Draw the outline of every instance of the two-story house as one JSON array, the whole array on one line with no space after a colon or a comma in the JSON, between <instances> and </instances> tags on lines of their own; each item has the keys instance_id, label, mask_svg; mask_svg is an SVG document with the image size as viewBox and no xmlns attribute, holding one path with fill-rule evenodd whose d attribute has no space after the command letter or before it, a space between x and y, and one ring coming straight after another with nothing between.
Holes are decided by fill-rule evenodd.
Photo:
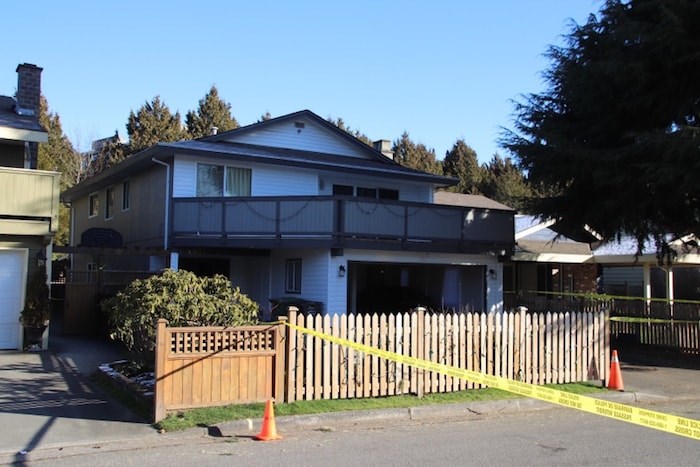
<instances>
[{"instance_id":1,"label":"two-story house","mask_svg":"<svg viewBox=\"0 0 700 467\"><path fill-rule=\"evenodd\" d=\"M388 311L414 306L497 310L502 307L501 260L513 248L513 211L506 208L437 204L434 198L435 189L456 184L456 180L403 167L392 159L385 140L370 147L311 112L305 110L196 140L157 144L63 193L63 200L71 205L73 254L73 268L104 272L128 269L155 270L166 267L181 268L203 274L222 273L269 312L269 299L292 296L321 303L324 313Z\"/></svg>"},{"instance_id":2,"label":"two-story house","mask_svg":"<svg viewBox=\"0 0 700 467\"><path fill-rule=\"evenodd\" d=\"M38 144L48 141L48 134L39 123L40 82L42 69L32 64L22 64L17 67L18 83L16 97L0 96L0 349L21 349L23 336L19 320L20 312L24 306L27 279L39 263L51 257L52 240L58 225L59 173L37 170ZM46 264L50 272L50 260Z\"/></svg>"}]
</instances>

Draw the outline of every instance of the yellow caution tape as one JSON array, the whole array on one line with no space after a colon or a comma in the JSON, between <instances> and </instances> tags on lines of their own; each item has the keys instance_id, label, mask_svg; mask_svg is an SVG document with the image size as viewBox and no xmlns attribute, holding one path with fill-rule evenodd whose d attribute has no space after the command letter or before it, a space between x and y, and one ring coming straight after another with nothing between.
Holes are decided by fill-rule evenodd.
<instances>
[{"instance_id":1,"label":"yellow caution tape","mask_svg":"<svg viewBox=\"0 0 700 467\"><path fill-rule=\"evenodd\" d=\"M296 330L340 345L349 347L368 354L426 370L433 371L521 395L634 424L694 439L700 441L700 421L682 417L639 408L623 404L565 392L545 387L494 376L402 355L313 330L284 321L284 324Z\"/></svg>"}]
</instances>

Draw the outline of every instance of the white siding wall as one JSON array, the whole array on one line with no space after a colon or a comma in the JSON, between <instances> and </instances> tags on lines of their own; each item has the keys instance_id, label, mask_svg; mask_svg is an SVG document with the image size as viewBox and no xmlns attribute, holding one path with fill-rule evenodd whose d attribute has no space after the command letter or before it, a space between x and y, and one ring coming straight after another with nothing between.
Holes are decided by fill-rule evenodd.
<instances>
[{"instance_id":1,"label":"white siding wall","mask_svg":"<svg viewBox=\"0 0 700 467\"><path fill-rule=\"evenodd\" d=\"M196 160L186 156L176 156L174 160L173 169L173 184L172 189L173 197L194 197L196 194Z\"/></svg>"},{"instance_id":2,"label":"white siding wall","mask_svg":"<svg viewBox=\"0 0 700 467\"><path fill-rule=\"evenodd\" d=\"M252 179L252 196L312 196L318 194L318 177L314 173L297 169L280 167L280 168L265 167L253 168Z\"/></svg>"},{"instance_id":3,"label":"white siding wall","mask_svg":"<svg viewBox=\"0 0 700 467\"><path fill-rule=\"evenodd\" d=\"M344 314L347 312L348 268L347 258L343 256L329 256L328 281L328 295L326 313L331 314ZM339 277L338 271L341 265L344 267L346 272L345 277Z\"/></svg>"},{"instance_id":4,"label":"white siding wall","mask_svg":"<svg viewBox=\"0 0 700 467\"><path fill-rule=\"evenodd\" d=\"M304 123L304 128L298 128L293 120L285 120L276 124L234 135L227 141L260 145L273 147L288 148L349 156L354 157L366 158L367 156L359 152L358 147L342 140L334 133L306 118L301 117L295 120Z\"/></svg>"},{"instance_id":5,"label":"white siding wall","mask_svg":"<svg viewBox=\"0 0 700 467\"><path fill-rule=\"evenodd\" d=\"M275 167L257 164L243 163L232 159L227 165L252 169L251 191L253 196L279 196L312 195L318 194L318 178L316 174L310 171L285 167ZM174 168L173 197L194 197L196 193L196 162L222 164L222 160L210 160L202 158L194 158L186 156L178 156L175 160Z\"/></svg>"},{"instance_id":6,"label":"white siding wall","mask_svg":"<svg viewBox=\"0 0 700 467\"><path fill-rule=\"evenodd\" d=\"M302 262L302 275L301 292L298 296L304 299L322 302L325 310L328 304L329 250L283 250L281 251L273 251L270 261L271 267L271 298L286 296L297 296L296 294L290 294L285 292L285 270L286 260L301 258Z\"/></svg>"}]
</instances>

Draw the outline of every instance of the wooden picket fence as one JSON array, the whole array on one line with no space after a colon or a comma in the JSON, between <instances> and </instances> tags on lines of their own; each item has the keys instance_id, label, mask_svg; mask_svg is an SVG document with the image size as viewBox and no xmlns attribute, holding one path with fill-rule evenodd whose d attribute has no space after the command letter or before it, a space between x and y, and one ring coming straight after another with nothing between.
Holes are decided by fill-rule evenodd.
<instances>
[{"instance_id":1,"label":"wooden picket fence","mask_svg":"<svg viewBox=\"0 0 700 467\"><path fill-rule=\"evenodd\" d=\"M400 362L381 358L298 331L282 323L238 328L204 327L168 327L162 319L158 324L156 354L155 421L162 419L168 411L199 407L258 401L274 398L278 401L361 398L408 394L421 395L478 388L479 384L429 371L420 370ZM432 313L420 308L406 314L306 316L292 310L289 314L290 323L323 333L403 355L483 373L535 384L579 382L595 380L607 382L610 364L610 328L606 312L529 313L524 307L514 312L489 313L455 312Z\"/></svg>"},{"instance_id":2,"label":"wooden picket fence","mask_svg":"<svg viewBox=\"0 0 700 467\"><path fill-rule=\"evenodd\" d=\"M409 313L394 315L339 315L310 317L291 312L289 322L320 332L395 353L470 370L535 384L578 382L596 380L607 381L609 371L610 341L609 326L605 312L589 313L530 313L524 308L516 312L490 313L428 313L422 309ZM401 363L377 357L290 329L287 335L287 380L285 401L377 397L409 393L419 394L457 391L481 387L473 382L411 367Z\"/></svg>"}]
</instances>

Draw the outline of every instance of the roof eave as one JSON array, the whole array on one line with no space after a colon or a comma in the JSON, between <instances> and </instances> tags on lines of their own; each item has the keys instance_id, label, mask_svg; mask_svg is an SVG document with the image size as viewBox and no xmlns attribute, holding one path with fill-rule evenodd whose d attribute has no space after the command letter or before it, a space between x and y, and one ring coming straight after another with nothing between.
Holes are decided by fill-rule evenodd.
<instances>
[{"instance_id":1,"label":"roof eave","mask_svg":"<svg viewBox=\"0 0 700 467\"><path fill-rule=\"evenodd\" d=\"M48 133L44 131L40 131L28 129L16 128L5 126L0 126L0 139L41 143L45 143L48 142Z\"/></svg>"}]
</instances>

